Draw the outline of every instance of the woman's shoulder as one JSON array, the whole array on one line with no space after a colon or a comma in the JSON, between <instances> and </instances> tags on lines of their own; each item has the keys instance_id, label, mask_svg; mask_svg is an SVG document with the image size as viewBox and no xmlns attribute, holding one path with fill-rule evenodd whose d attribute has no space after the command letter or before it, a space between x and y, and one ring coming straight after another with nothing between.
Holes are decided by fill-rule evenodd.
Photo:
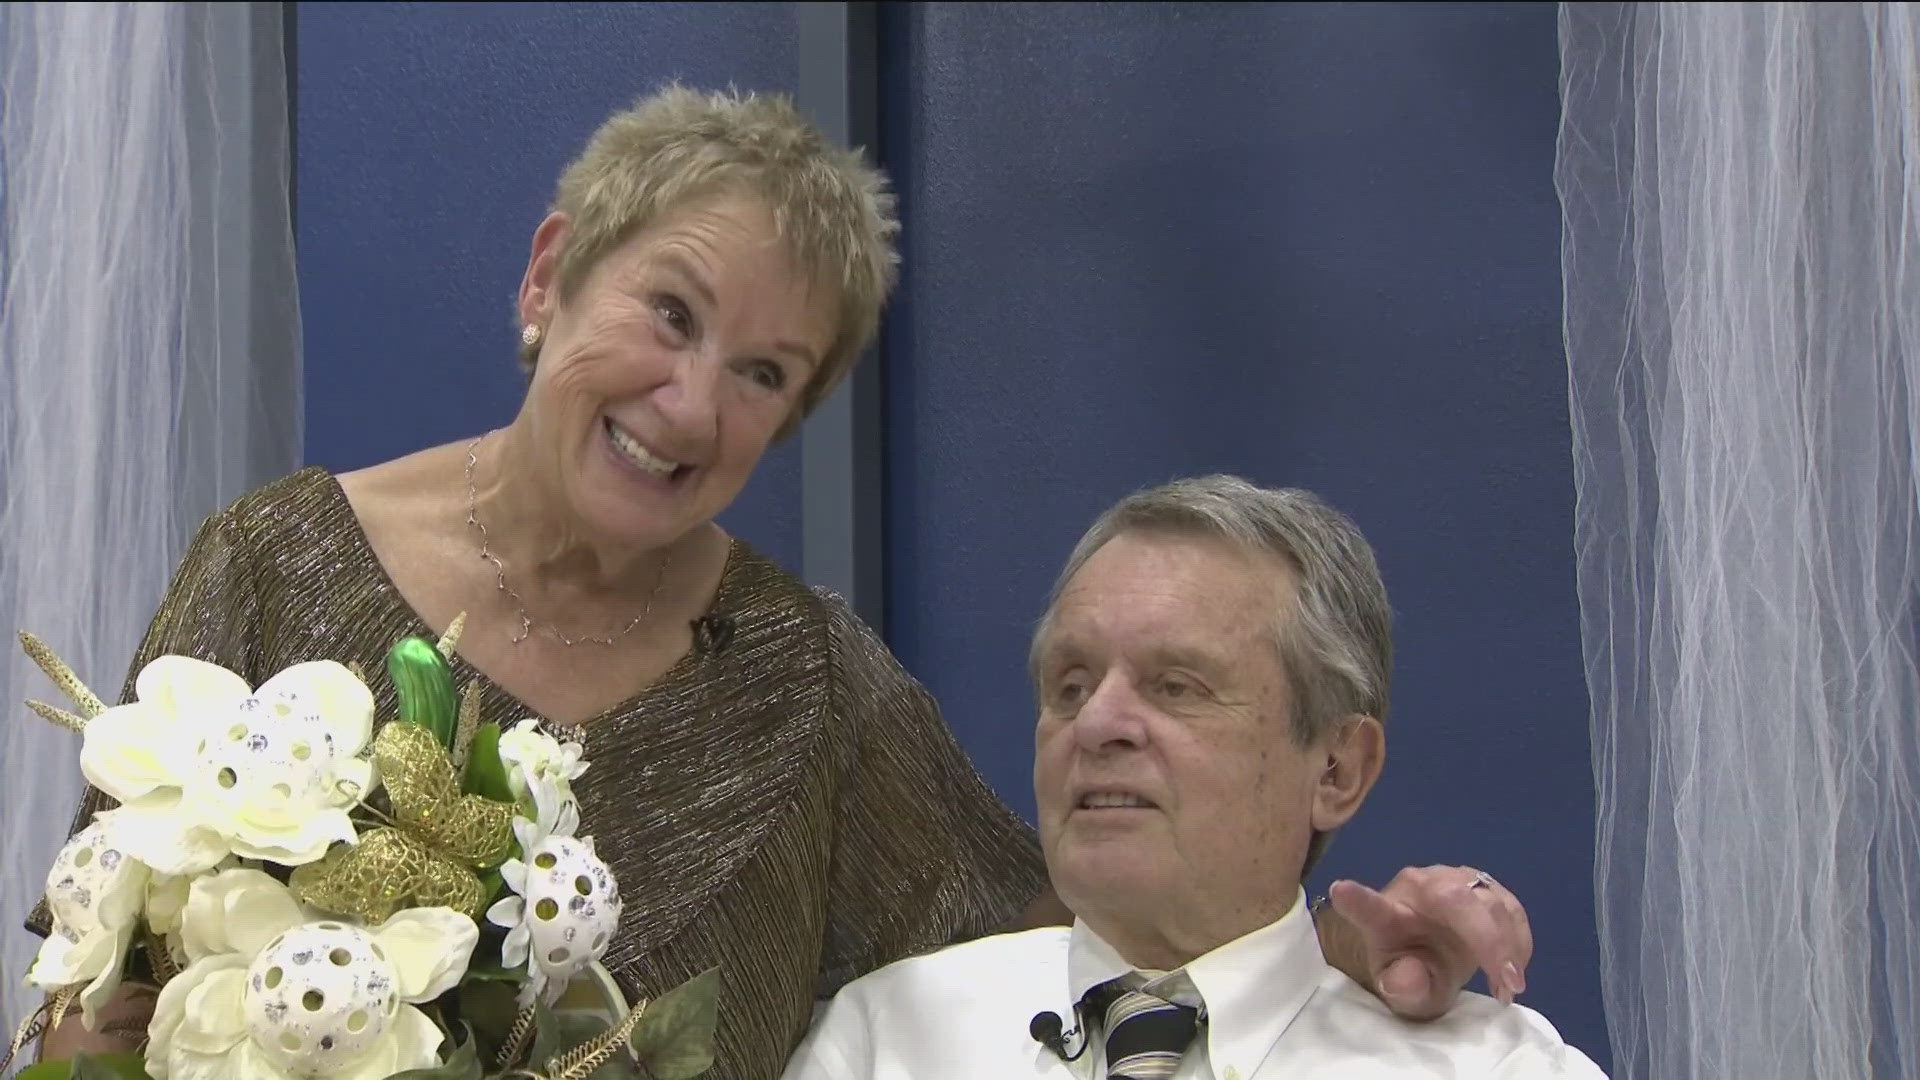
<instances>
[{"instance_id":1,"label":"woman's shoulder","mask_svg":"<svg viewBox=\"0 0 1920 1080\"><path fill-rule=\"evenodd\" d=\"M217 539L227 546L253 547L289 522L313 520L317 513L340 499L338 486L329 471L317 466L309 466L263 484L235 498L206 517L198 527L201 540Z\"/></svg>"},{"instance_id":2,"label":"woman's shoulder","mask_svg":"<svg viewBox=\"0 0 1920 1080\"><path fill-rule=\"evenodd\" d=\"M736 644L774 659L791 672L815 671L836 698L918 692L917 686L873 630L841 595L828 588L810 585L742 540L732 537L728 568L712 609L713 618L696 621L696 634L736 635Z\"/></svg>"}]
</instances>

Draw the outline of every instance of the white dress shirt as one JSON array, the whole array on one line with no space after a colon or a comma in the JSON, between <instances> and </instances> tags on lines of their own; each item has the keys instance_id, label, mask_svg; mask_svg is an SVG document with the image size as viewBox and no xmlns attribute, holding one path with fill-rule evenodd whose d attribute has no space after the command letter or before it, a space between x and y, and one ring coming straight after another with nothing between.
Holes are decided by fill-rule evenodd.
<instances>
[{"instance_id":1,"label":"white dress shirt","mask_svg":"<svg viewBox=\"0 0 1920 1080\"><path fill-rule=\"evenodd\" d=\"M1447 1016L1425 1024L1398 1020L1373 995L1324 962L1302 893L1287 916L1193 960L1183 970L1204 1003L1205 1023L1176 1074L1176 1080L1272 1080L1323 1077L1356 1080L1453 1077L1606 1079L1600 1070L1535 1011L1464 993ZM1101 1036L1096 1027L1085 1053L1069 1064L1029 1036L1033 1016L1052 1010L1069 1030L1078 1027L1073 1006L1091 987L1134 970L1083 923L982 939L893 964L848 984L822 1012L787 1067L784 1080L867 1080L1028 1077L1103 1078ZM1066 1041L1069 1054L1088 1044L1083 1028Z\"/></svg>"}]
</instances>

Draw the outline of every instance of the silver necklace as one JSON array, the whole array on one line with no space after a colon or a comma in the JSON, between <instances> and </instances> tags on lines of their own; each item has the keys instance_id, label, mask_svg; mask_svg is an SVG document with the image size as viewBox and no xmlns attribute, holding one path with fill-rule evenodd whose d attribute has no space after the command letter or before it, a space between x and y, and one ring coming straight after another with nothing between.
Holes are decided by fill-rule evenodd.
<instances>
[{"instance_id":1,"label":"silver necklace","mask_svg":"<svg viewBox=\"0 0 1920 1080\"><path fill-rule=\"evenodd\" d=\"M614 646L648 618L671 562L671 552L663 559L642 612L631 620L617 635L610 637L584 635L578 638L568 638L551 620L538 623L529 613L523 600L507 583L504 564L491 552L487 528L477 517L477 494L474 476L477 459L477 447L488 436L484 435L472 441L468 450L465 473L469 506L467 524L478 531L480 538L480 556L492 564L496 572L496 587L514 602L520 625L518 632L510 634L511 641L516 645L525 640L536 629L543 630L566 648L588 643L606 646Z\"/></svg>"}]
</instances>

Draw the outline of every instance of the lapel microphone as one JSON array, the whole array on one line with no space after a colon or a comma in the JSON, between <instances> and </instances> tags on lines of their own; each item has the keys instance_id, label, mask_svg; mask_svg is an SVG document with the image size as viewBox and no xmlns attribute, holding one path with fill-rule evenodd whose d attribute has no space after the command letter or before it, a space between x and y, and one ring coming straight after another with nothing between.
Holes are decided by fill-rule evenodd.
<instances>
[{"instance_id":1,"label":"lapel microphone","mask_svg":"<svg viewBox=\"0 0 1920 1080\"><path fill-rule=\"evenodd\" d=\"M1089 1040L1082 1039L1080 1048L1071 1054L1067 1054L1067 1041L1080 1033L1080 1028L1063 1030L1063 1021L1059 1014L1051 1011L1044 1011L1034 1015L1030 1021L1029 1032L1033 1040L1042 1044L1064 1062L1072 1062L1084 1054ZM1078 1010L1076 1006L1075 1013L1078 1020Z\"/></svg>"}]
</instances>

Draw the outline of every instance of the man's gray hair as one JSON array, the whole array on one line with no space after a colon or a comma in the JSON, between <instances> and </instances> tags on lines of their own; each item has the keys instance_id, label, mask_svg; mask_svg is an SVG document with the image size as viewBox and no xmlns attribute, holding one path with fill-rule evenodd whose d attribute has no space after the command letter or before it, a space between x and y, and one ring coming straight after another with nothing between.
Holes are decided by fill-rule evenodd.
<instances>
[{"instance_id":1,"label":"man's gray hair","mask_svg":"<svg viewBox=\"0 0 1920 1080\"><path fill-rule=\"evenodd\" d=\"M1285 603L1286 589L1275 587L1274 637L1290 689L1292 735L1302 746L1315 741L1346 717L1358 714L1386 722L1392 656L1391 611L1372 549L1355 525L1312 493L1298 489L1265 489L1233 476L1215 475L1178 480L1134 493L1104 513L1078 542L1057 580L1034 639L1032 656L1036 678L1039 648L1063 589L1095 551L1121 533L1142 532L1223 539L1253 553L1277 557L1295 572L1294 604Z\"/></svg>"}]
</instances>

